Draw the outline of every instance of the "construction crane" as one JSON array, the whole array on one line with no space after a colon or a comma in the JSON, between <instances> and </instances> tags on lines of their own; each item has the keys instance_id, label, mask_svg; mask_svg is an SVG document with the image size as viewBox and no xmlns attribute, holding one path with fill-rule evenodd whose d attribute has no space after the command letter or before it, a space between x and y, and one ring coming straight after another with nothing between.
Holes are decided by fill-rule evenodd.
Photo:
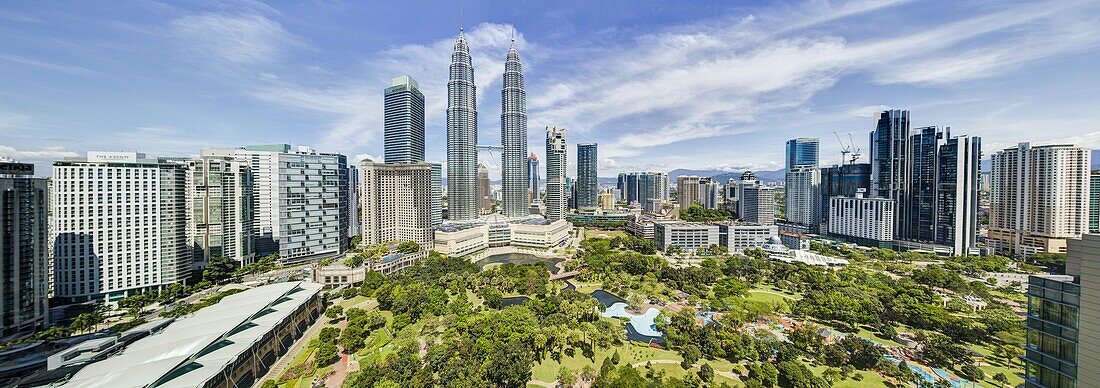
<instances>
[{"instance_id":1,"label":"construction crane","mask_svg":"<svg viewBox=\"0 0 1100 388\"><path fill-rule=\"evenodd\" d=\"M855 149L850 152L850 164L854 164L861 156L860 149L859 147L855 145L854 141L850 132L848 133L849 141L849 145L850 149Z\"/></svg>"},{"instance_id":2,"label":"construction crane","mask_svg":"<svg viewBox=\"0 0 1100 388\"><path fill-rule=\"evenodd\" d=\"M845 164L846 160L849 164L853 164L858 160L861 155L859 147L855 146L851 133L848 133L849 141L846 145L837 132L833 132L841 147L841 165Z\"/></svg>"}]
</instances>

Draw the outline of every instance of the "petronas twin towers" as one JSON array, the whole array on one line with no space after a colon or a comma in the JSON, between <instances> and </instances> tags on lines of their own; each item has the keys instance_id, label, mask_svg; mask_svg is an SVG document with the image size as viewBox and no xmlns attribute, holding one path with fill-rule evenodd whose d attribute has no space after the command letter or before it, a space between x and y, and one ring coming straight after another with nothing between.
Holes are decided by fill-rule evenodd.
<instances>
[{"instance_id":1,"label":"petronas twin towers","mask_svg":"<svg viewBox=\"0 0 1100 388\"><path fill-rule=\"evenodd\" d=\"M476 91L471 55L464 35L461 29L452 56L448 86L447 137L448 190L449 218L456 221L477 219L478 213L476 174L477 170L477 126ZM502 208L504 216L515 217L528 214L527 130L526 99L521 63L513 40L507 55L503 77L501 127L503 200Z\"/></svg>"}]
</instances>

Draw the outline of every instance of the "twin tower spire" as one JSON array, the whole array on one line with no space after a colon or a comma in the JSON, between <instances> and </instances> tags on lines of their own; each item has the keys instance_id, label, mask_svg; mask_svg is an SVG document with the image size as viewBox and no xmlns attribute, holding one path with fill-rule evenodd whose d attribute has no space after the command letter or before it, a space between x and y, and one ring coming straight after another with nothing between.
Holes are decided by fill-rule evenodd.
<instances>
[{"instance_id":1,"label":"twin tower spire","mask_svg":"<svg viewBox=\"0 0 1100 388\"><path fill-rule=\"evenodd\" d=\"M478 205L476 177L477 173L477 127L476 90L472 60L464 32L460 28L460 33L455 43L449 71L447 120L447 178L449 218L456 221L477 219L478 215ZM502 213L511 218L528 215L527 126L526 99L522 69L513 33L512 44L508 51L503 76L501 125L502 167Z\"/></svg>"}]
</instances>

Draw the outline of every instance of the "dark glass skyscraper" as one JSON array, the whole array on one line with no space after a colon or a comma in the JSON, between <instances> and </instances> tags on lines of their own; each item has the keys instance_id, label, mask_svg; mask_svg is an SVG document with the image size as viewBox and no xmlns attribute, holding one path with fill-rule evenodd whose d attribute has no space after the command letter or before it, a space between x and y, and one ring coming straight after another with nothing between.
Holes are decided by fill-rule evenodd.
<instances>
[{"instance_id":1,"label":"dark glass skyscraper","mask_svg":"<svg viewBox=\"0 0 1100 388\"><path fill-rule=\"evenodd\" d=\"M408 75L393 78L391 86L385 89L384 98L384 157L385 163L419 163L424 161L425 155L425 120L424 116L425 96L419 91L417 82Z\"/></svg>"},{"instance_id":2,"label":"dark glass skyscraper","mask_svg":"<svg viewBox=\"0 0 1100 388\"><path fill-rule=\"evenodd\" d=\"M527 124L525 91L521 64L513 39L511 47L508 51L503 78L501 124L502 160L502 205L504 215L510 217L524 216L528 214L528 169L526 164L527 148Z\"/></svg>"},{"instance_id":3,"label":"dark glass skyscraper","mask_svg":"<svg viewBox=\"0 0 1100 388\"><path fill-rule=\"evenodd\" d=\"M477 127L476 90L474 80L474 72L469 48L461 31L454 47L450 69L448 87L447 130L447 176L448 218L454 220L469 220L478 218L477 187L476 181L477 167Z\"/></svg>"},{"instance_id":4,"label":"dark glass skyscraper","mask_svg":"<svg viewBox=\"0 0 1100 388\"><path fill-rule=\"evenodd\" d=\"M872 195L881 198L893 199L898 203L903 195L906 183L906 162L907 144L910 127L909 120L909 110L888 110L880 113L877 120L876 129L870 134L871 151L870 158L872 166Z\"/></svg>"},{"instance_id":5,"label":"dark glass skyscraper","mask_svg":"<svg viewBox=\"0 0 1100 388\"><path fill-rule=\"evenodd\" d=\"M861 164L849 164L837 166L827 167L821 169L821 183L820 187L821 195L822 215L828 218L829 210L829 198L836 196L851 197L855 197L858 190L863 189L865 194L870 190L871 164Z\"/></svg>"},{"instance_id":6,"label":"dark glass skyscraper","mask_svg":"<svg viewBox=\"0 0 1100 388\"><path fill-rule=\"evenodd\" d=\"M898 225L895 229L895 235L901 239L931 242L935 240L935 207L937 187L938 157L939 149L950 134L939 127L927 127L917 128L909 139L909 155L907 156L909 164L908 195L904 196L899 208L900 213L895 213L895 217L898 221Z\"/></svg>"},{"instance_id":7,"label":"dark glass skyscraper","mask_svg":"<svg viewBox=\"0 0 1100 388\"><path fill-rule=\"evenodd\" d=\"M584 144L578 144L577 165L577 174L576 205L578 209L593 208L598 206L597 202L599 191L597 173L598 166L597 149L597 143L588 143Z\"/></svg>"},{"instance_id":8,"label":"dark glass skyscraper","mask_svg":"<svg viewBox=\"0 0 1100 388\"><path fill-rule=\"evenodd\" d=\"M817 167L819 159L819 139L815 138L799 138L789 140L786 144L786 168L788 172L794 168L804 166Z\"/></svg>"}]
</instances>

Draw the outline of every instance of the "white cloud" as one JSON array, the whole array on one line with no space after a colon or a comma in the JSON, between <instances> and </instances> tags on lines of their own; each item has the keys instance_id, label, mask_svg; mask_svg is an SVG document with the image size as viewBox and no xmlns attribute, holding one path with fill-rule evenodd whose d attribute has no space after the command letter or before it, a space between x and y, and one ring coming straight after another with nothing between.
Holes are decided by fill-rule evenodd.
<instances>
[{"instance_id":1,"label":"white cloud","mask_svg":"<svg viewBox=\"0 0 1100 388\"><path fill-rule=\"evenodd\" d=\"M283 58L288 48L301 45L301 41L282 28L281 24L264 16L249 13L231 14L204 13L182 17L172 22L172 34L181 45L181 48L194 62L210 66L233 67L268 64Z\"/></svg>"},{"instance_id":2,"label":"white cloud","mask_svg":"<svg viewBox=\"0 0 1100 388\"><path fill-rule=\"evenodd\" d=\"M67 150L63 147L48 147L36 150L22 150L6 145L0 145L0 156L6 157L18 161L26 162L45 161L53 161L63 159L67 157L76 157L80 155L75 152Z\"/></svg>"}]
</instances>

